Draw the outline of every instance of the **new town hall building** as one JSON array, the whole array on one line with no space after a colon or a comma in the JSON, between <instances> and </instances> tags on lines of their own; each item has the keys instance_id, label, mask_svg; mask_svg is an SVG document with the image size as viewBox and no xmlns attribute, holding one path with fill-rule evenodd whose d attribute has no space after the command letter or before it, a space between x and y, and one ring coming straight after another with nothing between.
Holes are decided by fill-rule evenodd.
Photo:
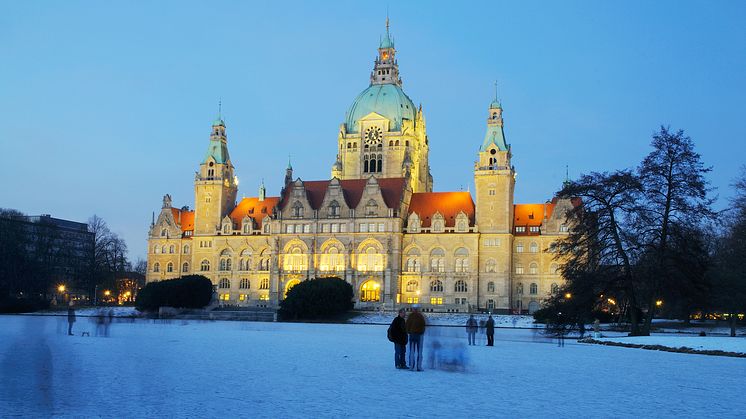
<instances>
[{"instance_id":1,"label":"new town hall building","mask_svg":"<svg viewBox=\"0 0 746 419\"><path fill-rule=\"evenodd\" d=\"M368 87L355 98L339 128L336 153L330 180L305 181L294 177L289 164L280 196L267 196L263 184L257 196L236 201L238 185L229 152L225 124L219 117L212 126L208 148L194 179L195 209L173 207L169 194L164 197L162 210L149 229L147 281L156 281L194 273L210 277L222 304L276 307L291 287L304 280L327 276L341 277L353 286L356 308L392 308L415 303L433 311L508 310L534 311L561 279L553 254L547 251L549 244L568 233L563 214L573 205L565 199L538 204L514 204L515 169L511 164L511 149L504 136L501 104L496 99L487 108L486 133L480 144L474 168L475 192L434 192L429 163L429 145L424 114L403 91L394 45L387 31L380 44Z\"/></svg>"}]
</instances>

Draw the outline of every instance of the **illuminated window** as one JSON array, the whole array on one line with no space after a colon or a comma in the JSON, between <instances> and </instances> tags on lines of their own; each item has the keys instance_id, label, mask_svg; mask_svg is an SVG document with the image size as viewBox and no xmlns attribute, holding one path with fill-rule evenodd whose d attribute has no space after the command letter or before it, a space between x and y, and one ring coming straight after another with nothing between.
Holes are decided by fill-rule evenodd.
<instances>
[{"instance_id":1,"label":"illuminated window","mask_svg":"<svg viewBox=\"0 0 746 419\"><path fill-rule=\"evenodd\" d=\"M239 289L249 289L250 287L250 283L248 278L242 278L240 281L239 285Z\"/></svg>"},{"instance_id":2,"label":"illuminated window","mask_svg":"<svg viewBox=\"0 0 746 419\"><path fill-rule=\"evenodd\" d=\"M531 263L529 266L529 273L533 275L536 275L538 272L538 265L535 263Z\"/></svg>"},{"instance_id":3,"label":"illuminated window","mask_svg":"<svg viewBox=\"0 0 746 419\"><path fill-rule=\"evenodd\" d=\"M200 267L200 270L204 272L205 271L210 271L210 264L208 260L202 260Z\"/></svg>"},{"instance_id":4,"label":"illuminated window","mask_svg":"<svg viewBox=\"0 0 746 419\"><path fill-rule=\"evenodd\" d=\"M173 264L172 262L168 262L167 266L167 270L165 270L169 273L173 272Z\"/></svg>"},{"instance_id":5,"label":"illuminated window","mask_svg":"<svg viewBox=\"0 0 746 419\"><path fill-rule=\"evenodd\" d=\"M230 295L229 293L219 294L219 300L224 301L229 301L230 299Z\"/></svg>"},{"instance_id":6,"label":"illuminated window","mask_svg":"<svg viewBox=\"0 0 746 419\"><path fill-rule=\"evenodd\" d=\"M229 289L230 287L230 280L227 278L222 278L219 283L219 288L222 289Z\"/></svg>"},{"instance_id":7,"label":"illuminated window","mask_svg":"<svg viewBox=\"0 0 746 419\"><path fill-rule=\"evenodd\" d=\"M307 269L308 265L307 256L302 253L302 249L298 246L294 246L290 251L288 255L287 253L284 258L284 270L289 271L293 271L297 272L302 271Z\"/></svg>"},{"instance_id":8,"label":"illuminated window","mask_svg":"<svg viewBox=\"0 0 746 419\"><path fill-rule=\"evenodd\" d=\"M568 232L568 226L564 224L563 223L560 227L560 232Z\"/></svg>"},{"instance_id":9,"label":"illuminated window","mask_svg":"<svg viewBox=\"0 0 746 419\"><path fill-rule=\"evenodd\" d=\"M155 264L154 262L153 268L153 272L160 272L160 265L157 261Z\"/></svg>"},{"instance_id":10,"label":"illuminated window","mask_svg":"<svg viewBox=\"0 0 746 419\"><path fill-rule=\"evenodd\" d=\"M515 227L516 234L517 233L525 233L526 229L525 226L521 226L519 227Z\"/></svg>"},{"instance_id":11,"label":"illuminated window","mask_svg":"<svg viewBox=\"0 0 746 419\"><path fill-rule=\"evenodd\" d=\"M538 294L538 285L535 283L531 283L530 286L530 293L531 295L535 295Z\"/></svg>"},{"instance_id":12,"label":"illuminated window","mask_svg":"<svg viewBox=\"0 0 746 419\"><path fill-rule=\"evenodd\" d=\"M522 274L524 273L524 269L522 265L521 264L517 264L515 267L515 270L516 274Z\"/></svg>"},{"instance_id":13,"label":"illuminated window","mask_svg":"<svg viewBox=\"0 0 746 419\"><path fill-rule=\"evenodd\" d=\"M269 301L269 295L267 294L260 294L259 296L259 300L262 301Z\"/></svg>"},{"instance_id":14,"label":"illuminated window","mask_svg":"<svg viewBox=\"0 0 746 419\"><path fill-rule=\"evenodd\" d=\"M538 251L538 244L534 242L532 242L529 247L529 251L532 253L537 253Z\"/></svg>"},{"instance_id":15,"label":"illuminated window","mask_svg":"<svg viewBox=\"0 0 746 419\"><path fill-rule=\"evenodd\" d=\"M430 300L430 304L435 305L442 305L443 303L443 298L441 297L431 297Z\"/></svg>"},{"instance_id":16,"label":"illuminated window","mask_svg":"<svg viewBox=\"0 0 746 419\"><path fill-rule=\"evenodd\" d=\"M430 284L430 291L433 292L443 292L443 284L441 280L432 280Z\"/></svg>"},{"instance_id":17,"label":"illuminated window","mask_svg":"<svg viewBox=\"0 0 746 419\"><path fill-rule=\"evenodd\" d=\"M538 226L532 226L528 228L531 233L539 233L540 231L540 227Z\"/></svg>"},{"instance_id":18,"label":"illuminated window","mask_svg":"<svg viewBox=\"0 0 746 419\"><path fill-rule=\"evenodd\" d=\"M265 290L269 289L269 278L263 278L260 283L259 289L261 290Z\"/></svg>"},{"instance_id":19,"label":"illuminated window","mask_svg":"<svg viewBox=\"0 0 746 419\"><path fill-rule=\"evenodd\" d=\"M246 294L240 294L239 297L239 301L246 301L248 299L248 295Z\"/></svg>"},{"instance_id":20,"label":"illuminated window","mask_svg":"<svg viewBox=\"0 0 746 419\"><path fill-rule=\"evenodd\" d=\"M379 272L383 270L383 255L379 253L375 247L370 246L365 249L363 253L358 255L358 270L364 272L368 271L372 271Z\"/></svg>"},{"instance_id":21,"label":"illuminated window","mask_svg":"<svg viewBox=\"0 0 746 419\"><path fill-rule=\"evenodd\" d=\"M457 292L463 292L461 293L467 292L467 286L466 282L462 280L458 280L455 284L454 287L454 291Z\"/></svg>"},{"instance_id":22,"label":"illuminated window","mask_svg":"<svg viewBox=\"0 0 746 419\"><path fill-rule=\"evenodd\" d=\"M380 284L374 281L371 280L367 281L361 286L360 301L367 302L376 302L380 301Z\"/></svg>"},{"instance_id":23,"label":"illuminated window","mask_svg":"<svg viewBox=\"0 0 746 419\"><path fill-rule=\"evenodd\" d=\"M516 246L516 252L519 253L523 253L524 251L524 247L523 243L518 243Z\"/></svg>"},{"instance_id":24,"label":"illuminated window","mask_svg":"<svg viewBox=\"0 0 746 419\"><path fill-rule=\"evenodd\" d=\"M344 255L340 253L336 247L333 246L328 248L327 252L321 255L321 259L319 267L321 271L335 272L344 271L345 267Z\"/></svg>"},{"instance_id":25,"label":"illuminated window","mask_svg":"<svg viewBox=\"0 0 746 419\"><path fill-rule=\"evenodd\" d=\"M410 304L415 304L419 303L419 297L407 297L407 303Z\"/></svg>"}]
</instances>

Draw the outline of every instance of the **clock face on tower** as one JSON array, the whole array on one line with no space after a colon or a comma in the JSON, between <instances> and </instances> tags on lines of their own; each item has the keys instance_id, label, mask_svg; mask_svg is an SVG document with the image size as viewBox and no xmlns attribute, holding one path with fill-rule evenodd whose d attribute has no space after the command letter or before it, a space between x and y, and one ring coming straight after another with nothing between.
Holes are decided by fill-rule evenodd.
<instances>
[{"instance_id":1,"label":"clock face on tower","mask_svg":"<svg viewBox=\"0 0 746 419\"><path fill-rule=\"evenodd\" d=\"M364 139L365 137L365 143L370 146L371 145L375 145L379 144L382 138L382 130L378 127L369 127L365 132Z\"/></svg>"}]
</instances>

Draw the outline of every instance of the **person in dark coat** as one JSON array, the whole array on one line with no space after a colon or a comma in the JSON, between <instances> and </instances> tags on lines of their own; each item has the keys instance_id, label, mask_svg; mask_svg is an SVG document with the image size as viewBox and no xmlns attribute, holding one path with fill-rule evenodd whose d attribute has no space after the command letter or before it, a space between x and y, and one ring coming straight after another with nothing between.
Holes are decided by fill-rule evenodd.
<instances>
[{"instance_id":1,"label":"person in dark coat","mask_svg":"<svg viewBox=\"0 0 746 419\"><path fill-rule=\"evenodd\" d=\"M405 324L405 316L406 312L404 308L399 310L398 315L393 320L390 326L389 331L390 340L394 343L395 351L395 367L398 369L407 369L406 360L406 347L408 339Z\"/></svg>"},{"instance_id":2,"label":"person in dark coat","mask_svg":"<svg viewBox=\"0 0 746 419\"><path fill-rule=\"evenodd\" d=\"M72 330L73 324L75 323L76 319L75 311L73 307L73 303L71 300L69 303L67 318L68 316L68 335L73 335Z\"/></svg>"},{"instance_id":3,"label":"person in dark coat","mask_svg":"<svg viewBox=\"0 0 746 419\"><path fill-rule=\"evenodd\" d=\"M475 345L475 339L477 328L478 327L477 322L473 315L470 315L470 316L466 323L466 327L468 338L468 343L471 347L471 345Z\"/></svg>"},{"instance_id":4,"label":"person in dark coat","mask_svg":"<svg viewBox=\"0 0 746 419\"><path fill-rule=\"evenodd\" d=\"M495 325L493 317L490 315L485 325L486 329L487 342L487 346L494 346L494 325Z\"/></svg>"},{"instance_id":5,"label":"person in dark coat","mask_svg":"<svg viewBox=\"0 0 746 419\"><path fill-rule=\"evenodd\" d=\"M426 327L426 320L423 314L420 313L418 304L412 305L412 311L407 318L405 322L406 331L408 333L409 349L410 369L418 371L422 371L422 351L423 337Z\"/></svg>"}]
</instances>

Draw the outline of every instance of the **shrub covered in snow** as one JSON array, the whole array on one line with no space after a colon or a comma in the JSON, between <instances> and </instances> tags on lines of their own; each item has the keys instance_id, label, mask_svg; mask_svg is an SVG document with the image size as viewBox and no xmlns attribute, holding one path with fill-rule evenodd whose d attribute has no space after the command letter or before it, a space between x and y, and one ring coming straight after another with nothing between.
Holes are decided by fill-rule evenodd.
<instances>
[{"instance_id":1,"label":"shrub covered in snow","mask_svg":"<svg viewBox=\"0 0 746 419\"><path fill-rule=\"evenodd\" d=\"M149 283L137 294L136 304L136 308L141 311L155 311L162 307L191 308L201 308L208 305L212 297L212 284L209 279L201 275L189 275L179 278Z\"/></svg>"},{"instance_id":2,"label":"shrub covered in snow","mask_svg":"<svg viewBox=\"0 0 746 419\"><path fill-rule=\"evenodd\" d=\"M285 320L313 319L338 315L350 310L353 306L353 291L350 284L340 278L319 278L314 280L303 281L289 290L287 296L280 304L279 316Z\"/></svg>"}]
</instances>

